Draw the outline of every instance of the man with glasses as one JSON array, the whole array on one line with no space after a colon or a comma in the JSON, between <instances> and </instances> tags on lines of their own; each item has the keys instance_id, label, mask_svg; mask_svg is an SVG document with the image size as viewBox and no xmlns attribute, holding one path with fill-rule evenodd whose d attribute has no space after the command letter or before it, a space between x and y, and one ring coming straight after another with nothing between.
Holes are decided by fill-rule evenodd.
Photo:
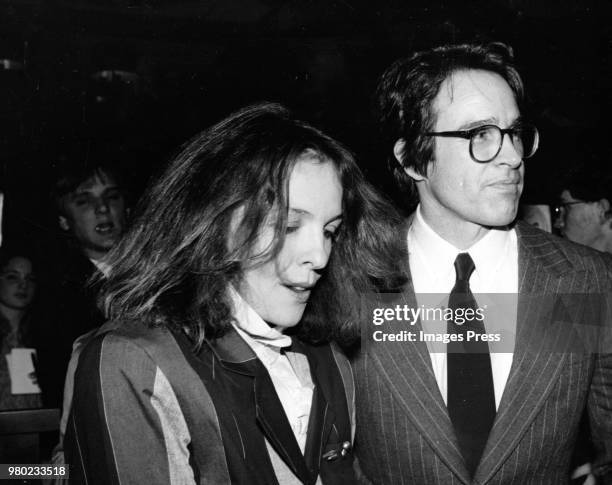
<instances>
[{"instance_id":1,"label":"man with glasses","mask_svg":"<svg viewBox=\"0 0 612 485\"><path fill-rule=\"evenodd\" d=\"M379 120L388 150L390 167L408 202L419 202L404 231L397 233L407 245L409 278L400 296L408 307L426 309L428 295L443 295L443 304L453 317L438 332L447 339L440 349L421 337L429 324L422 316L408 328L399 319L390 323L395 330L411 330L412 338L394 337L380 343L387 327L379 320L374 334L366 322L360 350L354 359L357 421L356 450L363 474L374 484L527 483L568 483L572 451L580 417L588 406L599 451L595 472L612 480L612 355L593 353L573 354L566 351L567 337L559 326L551 326L551 317L561 310L557 294L604 293L611 289L612 260L522 223L513 225L523 186L525 165L538 149L539 133L524 115L522 79L514 66L512 51L503 44L446 46L420 52L394 63L382 76L376 94ZM453 316L486 309L485 301L502 301L508 311L484 311L484 317L466 323ZM499 320L506 319L505 346L494 347L488 337ZM583 315L575 308L572 317L582 321Z\"/></svg>"},{"instance_id":2,"label":"man with glasses","mask_svg":"<svg viewBox=\"0 0 612 485\"><path fill-rule=\"evenodd\" d=\"M553 209L554 226L562 236L570 240L604 252L612 253L612 213L610 205L612 186L612 180L595 170L590 170L583 168L571 173L566 180L558 203Z\"/></svg>"}]
</instances>

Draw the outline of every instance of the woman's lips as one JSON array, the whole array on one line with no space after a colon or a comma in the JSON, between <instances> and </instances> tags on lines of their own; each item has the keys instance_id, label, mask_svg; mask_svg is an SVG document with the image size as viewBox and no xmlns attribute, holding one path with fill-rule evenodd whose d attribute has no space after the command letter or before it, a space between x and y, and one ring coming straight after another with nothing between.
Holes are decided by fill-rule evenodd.
<instances>
[{"instance_id":1,"label":"woman's lips","mask_svg":"<svg viewBox=\"0 0 612 485\"><path fill-rule=\"evenodd\" d=\"M283 284L283 286L289 290L294 297L301 303L306 303L310 296L311 290L314 286L314 284L308 285L304 285L300 284L296 285L292 284Z\"/></svg>"}]
</instances>

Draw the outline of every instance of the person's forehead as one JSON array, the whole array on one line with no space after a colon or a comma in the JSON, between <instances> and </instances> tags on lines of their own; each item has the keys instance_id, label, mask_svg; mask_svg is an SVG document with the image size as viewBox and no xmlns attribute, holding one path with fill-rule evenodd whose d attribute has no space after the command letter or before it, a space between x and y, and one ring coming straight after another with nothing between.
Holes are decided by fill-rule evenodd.
<instances>
[{"instance_id":1,"label":"person's forehead","mask_svg":"<svg viewBox=\"0 0 612 485\"><path fill-rule=\"evenodd\" d=\"M565 189L560 193L560 198L562 202L572 202L577 201L579 200L574 197L573 197L569 189Z\"/></svg>"},{"instance_id":2,"label":"person's forehead","mask_svg":"<svg viewBox=\"0 0 612 485\"><path fill-rule=\"evenodd\" d=\"M113 176L102 171L99 171L94 174L83 182L77 186L74 192L76 194L86 192L90 192L101 191L105 190L109 188L115 188L119 186Z\"/></svg>"},{"instance_id":3,"label":"person's forehead","mask_svg":"<svg viewBox=\"0 0 612 485\"><path fill-rule=\"evenodd\" d=\"M438 93L433 101L433 110L438 120L463 124L472 121L481 121L504 124L515 120L520 114L514 93L507 82L497 73L484 70L459 70L451 73L442 83Z\"/></svg>"},{"instance_id":4,"label":"person's forehead","mask_svg":"<svg viewBox=\"0 0 612 485\"><path fill-rule=\"evenodd\" d=\"M3 267L4 272L10 272L27 273L31 272L32 266L30 260L24 257L18 256L10 258L4 268Z\"/></svg>"}]
</instances>

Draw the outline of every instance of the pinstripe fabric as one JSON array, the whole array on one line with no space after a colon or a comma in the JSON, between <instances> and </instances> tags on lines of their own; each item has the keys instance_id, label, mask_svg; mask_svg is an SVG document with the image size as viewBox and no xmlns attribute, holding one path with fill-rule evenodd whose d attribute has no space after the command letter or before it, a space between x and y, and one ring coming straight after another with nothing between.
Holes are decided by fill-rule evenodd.
<instances>
[{"instance_id":1,"label":"pinstripe fabric","mask_svg":"<svg viewBox=\"0 0 612 485\"><path fill-rule=\"evenodd\" d=\"M594 434L601 453L596 464L602 477L612 465L612 356L609 352L600 354L562 352L574 343L568 326L547 324L556 313L580 320L597 314L595 306L605 301L601 296L592 300L596 305L575 305L575 299L564 300L563 294L606 294L611 290L612 258L587 248L564 241L525 225L518 225L519 247L519 305L516 347L511 371L488 442L473 481L466 471L447 412L437 386L425 345L419 342L397 345L370 345L352 361L356 380L357 454L363 473L375 484L525 484L561 484L569 481L569 465L581 414L587 406L594 428ZM560 295L547 306L527 295ZM408 283L405 293L407 304L415 304L412 285ZM612 476L606 474L603 483L612 483ZM551 352L546 344L555 346L558 352Z\"/></svg>"}]
</instances>

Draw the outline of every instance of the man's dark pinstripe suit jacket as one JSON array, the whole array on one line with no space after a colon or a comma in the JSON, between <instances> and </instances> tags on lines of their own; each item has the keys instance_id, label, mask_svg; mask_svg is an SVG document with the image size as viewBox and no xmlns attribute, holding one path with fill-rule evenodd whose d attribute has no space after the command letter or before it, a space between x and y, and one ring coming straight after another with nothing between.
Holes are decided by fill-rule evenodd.
<instances>
[{"instance_id":1,"label":"man's dark pinstripe suit jacket","mask_svg":"<svg viewBox=\"0 0 612 485\"><path fill-rule=\"evenodd\" d=\"M608 341L599 352L570 352L569 348L575 340L565 325L551 325L550 306L527 303L527 294L551 295L553 301L562 300L569 294L595 295L588 304L565 308L576 318L603 318L604 311L595 311L600 304L603 309L612 288L612 259L607 255L561 239L521 223L516 226L519 252L519 297L516 340L512 367L485 450L473 479L468 474L442 397L439 391L425 342L406 342L382 345L364 345L352 362L356 384L356 450L362 472L373 484L441 484L495 484L536 485L569 483L570 462L580 418L584 410L588 410L593 436L598 453L596 468L602 483L612 483L612 344ZM402 294L409 304L417 306L410 278ZM555 351L545 348L555 338Z\"/></svg>"}]
</instances>

